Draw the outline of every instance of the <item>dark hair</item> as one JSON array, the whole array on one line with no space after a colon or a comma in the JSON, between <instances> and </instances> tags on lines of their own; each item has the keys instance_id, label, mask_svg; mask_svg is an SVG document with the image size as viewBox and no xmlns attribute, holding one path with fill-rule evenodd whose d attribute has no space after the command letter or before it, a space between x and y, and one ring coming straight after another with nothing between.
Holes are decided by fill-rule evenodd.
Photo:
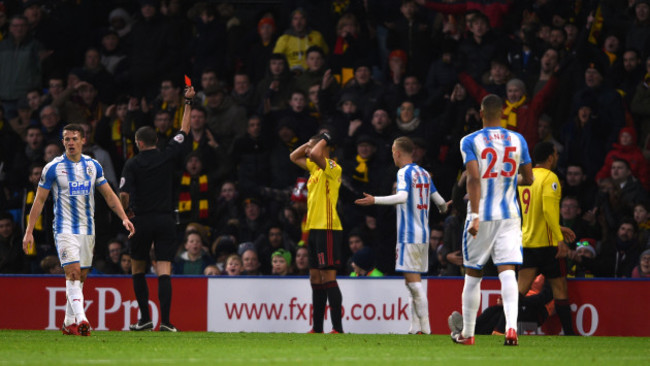
<instances>
[{"instance_id":1,"label":"dark hair","mask_svg":"<svg viewBox=\"0 0 650 366\"><path fill-rule=\"evenodd\" d=\"M305 53L306 57L309 53L313 52L316 52L320 54L321 56L321 57L325 58L325 54L322 48L314 45L315 46L310 46L306 51Z\"/></svg>"},{"instance_id":2,"label":"dark hair","mask_svg":"<svg viewBox=\"0 0 650 366\"><path fill-rule=\"evenodd\" d=\"M621 219L619 223L618 228L619 228L624 224L628 224L632 226L635 234L638 232L638 226L636 222L633 218L628 217L624 217L626 218Z\"/></svg>"},{"instance_id":3,"label":"dark hair","mask_svg":"<svg viewBox=\"0 0 650 366\"><path fill-rule=\"evenodd\" d=\"M620 162L624 164L626 166L627 170L631 170L631 167L628 161L625 159L617 157L614 157L613 160L613 162Z\"/></svg>"},{"instance_id":4,"label":"dark hair","mask_svg":"<svg viewBox=\"0 0 650 366\"><path fill-rule=\"evenodd\" d=\"M5 211L1 212L0 213L0 221L6 220L10 220L13 224L14 220L14 216L10 213Z\"/></svg>"},{"instance_id":5,"label":"dark hair","mask_svg":"<svg viewBox=\"0 0 650 366\"><path fill-rule=\"evenodd\" d=\"M71 123L66 125L65 125L63 129L63 132L68 131L79 132L79 133L82 138L85 137L85 131L81 125L82 124L75 123Z\"/></svg>"},{"instance_id":6,"label":"dark hair","mask_svg":"<svg viewBox=\"0 0 650 366\"><path fill-rule=\"evenodd\" d=\"M485 96L481 102L481 108L486 119L492 120L501 116L503 102L501 98L494 94L490 94Z\"/></svg>"},{"instance_id":7,"label":"dark hair","mask_svg":"<svg viewBox=\"0 0 650 366\"><path fill-rule=\"evenodd\" d=\"M208 113L205 107L198 105L200 106L193 106L191 110L194 111L198 111L202 113L203 113L204 117L206 117L207 119Z\"/></svg>"},{"instance_id":8,"label":"dark hair","mask_svg":"<svg viewBox=\"0 0 650 366\"><path fill-rule=\"evenodd\" d=\"M157 141L157 136L156 132L152 127L148 126L143 126L136 131L135 136L136 141L140 141L147 147L151 147L156 145Z\"/></svg>"},{"instance_id":9,"label":"dark hair","mask_svg":"<svg viewBox=\"0 0 650 366\"><path fill-rule=\"evenodd\" d=\"M545 141L537 144L534 148L533 157L535 164L541 164L545 162L548 158L554 154L555 150L555 145L551 142Z\"/></svg>"}]
</instances>

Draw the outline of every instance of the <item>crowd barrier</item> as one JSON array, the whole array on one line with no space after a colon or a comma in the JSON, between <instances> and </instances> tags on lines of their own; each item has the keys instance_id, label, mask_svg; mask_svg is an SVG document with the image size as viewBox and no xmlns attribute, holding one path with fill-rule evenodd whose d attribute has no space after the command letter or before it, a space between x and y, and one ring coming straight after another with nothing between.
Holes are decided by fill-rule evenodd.
<instances>
[{"instance_id":1,"label":"crowd barrier","mask_svg":"<svg viewBox=\"0 0 650 366\"><path fill-rule=\"evenodd\" d=\"M311 329L311 290L307 277L225 277L181 276L172 278L173 292L171 320L175 326L184 331L241 332L305 332ZM650 301L650 280L569 280L569 293L576 333L587 336L650 336L650 317L646 308ZM407 333L410 315L408 294L401 277L342 279L338 280L343 296L343 325L347 333ZM60 329L65 313L65 282L62 276L1 275L0 280L0 329ZM128 330L128 325L138 320L138 309L130 276L90 276L84 285L85 307L90 322L95 330ZM429 278L422 281L428 294L430 321L433 334L448 334L447 317L452 311L461 309L462 278ZM487 278L482 281L481 309L494 304L500 293L498 279ZM157 327L160 321L156 277L148 277L152 320ZM551 317L536 334L558 334L561 328L556 317ZM330 330L329 320L325 321L325 332Z\"/></svg>"}]
</instances>

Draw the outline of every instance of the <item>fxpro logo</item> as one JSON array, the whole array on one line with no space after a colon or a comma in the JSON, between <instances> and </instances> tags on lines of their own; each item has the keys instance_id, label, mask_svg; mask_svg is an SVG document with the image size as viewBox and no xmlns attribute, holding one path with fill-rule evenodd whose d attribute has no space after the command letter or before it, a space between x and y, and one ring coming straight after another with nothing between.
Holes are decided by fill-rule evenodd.
<instances>
[{"instance_id":1,"label":"fxpro logo","mask_svg":"<svg viewBox=\"0 0 650 366\"><path fill-rule=\"evenodd\" d=\"M96 287L97 295L96 305L94 300L84 300L84 310L87 312L93 306L97 306L97 321L91 321L94 330L109 330L106 323L106 318L108 314L123 313L123 321L120 330L129 330L129 325L136 322L131 319L132 309L137 309L138 307L137 301L133 300L122 301L121 293L117 289L108 287ZM63 298L65 299L65 287L46 287L48 294L48 325L46 330L58 330L61 326L56 324L56 312L59 311L65 313L66 304L65 300L57 302L57 294L62 293L64 294ZM159 312L155 303L149 300L151 318L154 325L158 325L159 316ZM141 315L138 309L138 318ZM113 330L118 330L114 327Z\"/></svg>"},{"instance_id":2,"label":"fxpro logo","mask_svg":"<svg viewBox=\"0 0 650 366\"><path fill-rule=\"evenodd\" d=\"M591 336L597 331L599 323L599 314L597 308L592 303L576 304L575 303L570 305L572 312L575 313L575 324L577 333L584 336ZM501 296L501 290L481 290L482 295L481 306L481 311L483 311L492 304L496 304L496 297ZM537 334L543 334L541 330L538 327ZM584 328L588 326L588 330Z\"/></svg>"}]
</instances>

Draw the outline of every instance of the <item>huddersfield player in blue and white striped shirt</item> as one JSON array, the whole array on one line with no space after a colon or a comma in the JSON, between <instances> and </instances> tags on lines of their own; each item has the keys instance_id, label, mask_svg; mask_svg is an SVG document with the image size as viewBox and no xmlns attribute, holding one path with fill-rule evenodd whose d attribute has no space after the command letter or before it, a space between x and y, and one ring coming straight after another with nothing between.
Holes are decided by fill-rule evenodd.
<instances>
[{"instance_id":1,"label":"huddersfield player in blue and white striped shirt","mask_svg":"<svg viewBox=\"0 0 650 366\"><path fill-rule=\"evenodd\" d=\"M409 330L410 335L419 333L430 334L430 328L428 314L428 303L426 293L422 286L421 279L421 273L426 273L428 269L429 213L429 201L433 200L441 213L446 212L448 205L437 191L428 172L413 162L414 145L411 139L407 137L398 137L392 147L393 158L396 166L400 168L397 174L397 191L395 195L380 197L375 197L364 193L364 198L354 201L361 206L376 204L397 206L397 220L396 271L403 273L410 296L411 314L411 326Z\"/></svg>"},{"instance_id":2,"label":"huddersfield player in blue and white striped shirt","mask_svg":"<svg viewBox=\"0 0 650 366\"><path fill-rule=\"evenodd\" d=\"M54 201L54 219L53 226L55 242L60 261L66 276L66 314L62 330L65 335L90 335L90 325L84 311L83 284L92 264L93 251L95 243L94 208L95 210L94 192L96 188L103 195L108 205L122 220L122 224L132 235L135 230L123 209L119 200L104 177L101 165L95 160L82 154L82 147L85 141L84 130L80 124L67 124L63 130L63 143L66 153L56 158L44 167L29 218L23 241L23 249L27 252L30 247L34 245L33 230L36 222L41 213L47 197L52 189Z\"/></svg>"},{"instance_id":3,"label":"huddersfield player in blue and white striped shirt","mask_svg":"<svg viewBox=\"0 0 650 366\"><path fill-rule=\"evenodd\" d=\"M501 111L503 102L500 97L491 94L482 99L480 112L484 128L466 136L460 142L461 152L468 176L467 187L469 198L468 209L462 246L463 262L466 272L462 297L462 327L455 319L461 316L455 312L450 318L449 324L452 329L452 340L458 344L473 345L477 311L480 304L482 271L483 266L491 256L498 270L506 324L505 345L517 345L518 289L514 266L522 264L522 238L520 209L516 200L517 184L528 185L533 182L531 159L525 139L519 134L501 127Z\"/></svg>"}]
</instances>

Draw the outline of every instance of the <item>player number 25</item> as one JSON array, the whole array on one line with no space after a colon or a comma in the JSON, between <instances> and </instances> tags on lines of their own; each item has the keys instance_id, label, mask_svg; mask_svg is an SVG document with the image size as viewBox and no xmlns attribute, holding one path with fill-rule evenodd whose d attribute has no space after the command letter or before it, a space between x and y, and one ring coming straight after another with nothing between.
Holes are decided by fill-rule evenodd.
<instances>
[{"instance_id":1,"label":"player number 25","mask_svg":"<svg viewBox=\"0 0 650 366\"><path fill-rule=\"evenodd\" d=\"M516 161L511 157L511 153L516 152L517 148L514 146L506 146L504 155L502 159L504 164L503 163L504 170L501 170L500 173L493 171L495 165L498 158L498 154L494 148L488 147L483 150L481 154L481 159L488 159L488 166L482 178L486 179L495 178L499 175L506 177L512 177L516 172ZM504 169L509 166L509 170Z\"/></svg>"}]
</instances>

